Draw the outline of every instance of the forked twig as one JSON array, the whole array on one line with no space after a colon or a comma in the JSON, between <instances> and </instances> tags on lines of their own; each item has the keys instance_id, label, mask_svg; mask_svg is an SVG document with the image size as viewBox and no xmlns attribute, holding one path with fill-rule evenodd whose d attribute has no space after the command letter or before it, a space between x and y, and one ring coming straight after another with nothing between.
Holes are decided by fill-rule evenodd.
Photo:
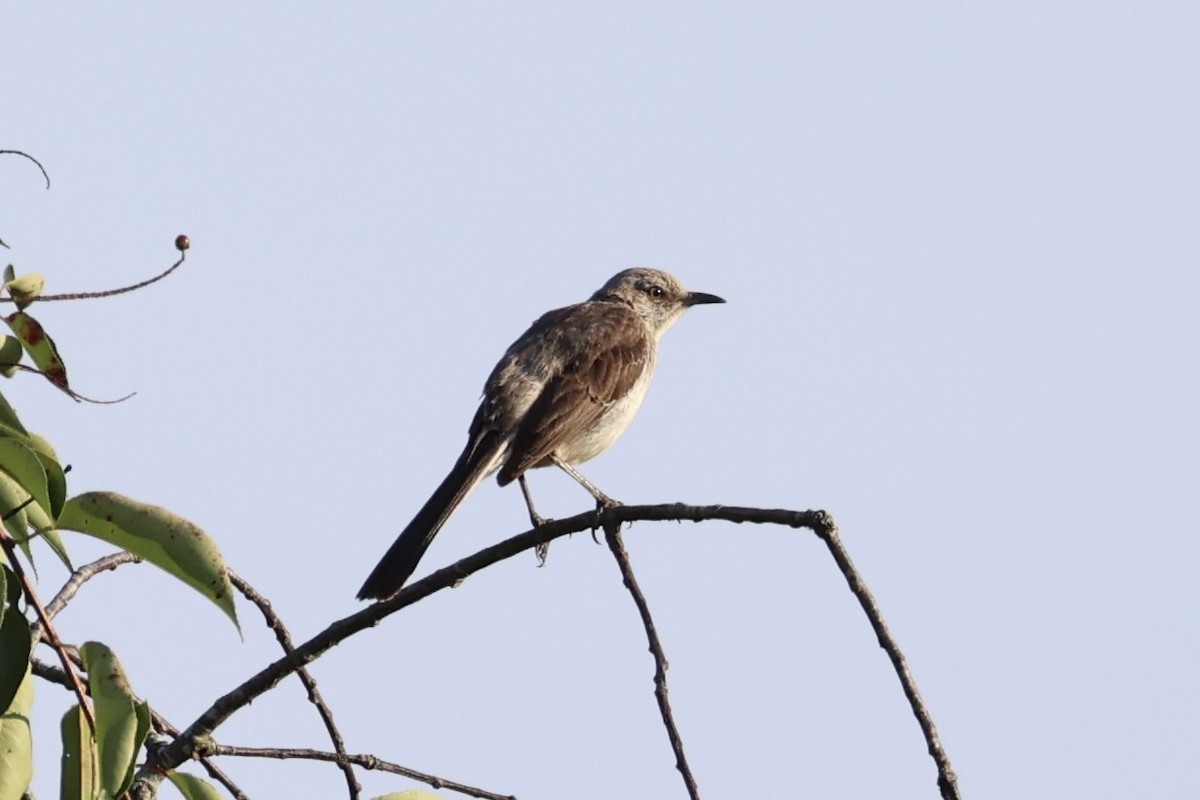
<instances>
[{"instance_id":1,"label":"forked twig","mask_svg":"<svg viewBox=\"0 0 1200 800\"><path fill-rule=\"evenodd\" d=\"M219 783L233 796L234 800L249 800L248 796L218 767L214 764L211 758L202 755L197 757L206 772L211 778ZM156 732L173 737L178 736L180 731L166 719L152 710L152 723Z\"/></svg>"}]
</instances>

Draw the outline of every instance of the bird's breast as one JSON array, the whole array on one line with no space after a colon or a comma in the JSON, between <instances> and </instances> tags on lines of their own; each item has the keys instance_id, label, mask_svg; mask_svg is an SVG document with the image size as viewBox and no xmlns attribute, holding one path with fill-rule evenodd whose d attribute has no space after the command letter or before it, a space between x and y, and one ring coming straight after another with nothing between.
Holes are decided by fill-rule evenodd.
<instances>
[{"instance_id":1,"label":"bird's breast","mask_svg":"<svg viewBox=\"0 0 1200 800\"><path fill-rule=\"evenodd\" d=\"M569 464L578 464L588 461L602 453L615 443L630 425L642 404L655 369L655 359L652 354L647 361L641 375L625 395L612 402L595 423L581 435L557 448L556 454Z\"/></svg>"}]
</instances>

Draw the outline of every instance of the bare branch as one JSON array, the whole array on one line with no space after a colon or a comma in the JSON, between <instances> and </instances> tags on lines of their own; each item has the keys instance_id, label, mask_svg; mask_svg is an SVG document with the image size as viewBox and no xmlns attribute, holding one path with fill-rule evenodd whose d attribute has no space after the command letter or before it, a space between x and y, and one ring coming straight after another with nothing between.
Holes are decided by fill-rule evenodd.
<instances>
[{"instance_id":1,"label":"bare branch","mask_svg":"<svg viewBox=\"0 0 1200 800\"><path fill-rule=\"evenodd\" d=\"M892 662L919 723L939 772L938 784L944 800L959 800L956 778L896 642L887 629L878 608L838 538L835 523L825 512L726 506L692 506L679 503L647 506L616 506L550 522L479 551L412 584L390 598L334 622L287 655L269 665L220 698L171 743L159 750L153 763L142 768L134 785L155 771L174 768L190 757L200 739L208 736L225 720L286 677L350 636L375 625L388 616L435 593L456 585L469 575L526 550L573 533L633 521L694 521L714 520L775 524L814 530L827 545Z\"/></svg>"},{"instance_id":2,"label":"bare branch","mask_svg":"<svg viewBox=\"0 0 1200 800\"><path fill-rule=\"evenodd\" d=\"M957 776L941 743L931 716L919 693L903 654L883 619L880 610L840 539L836 524L832 518L826 515L825 524L816 529L817 535L823 540L846 580L850 589L858 600L877 636L880 645L887 653L925 738L928 750L938 769L938 787L943 800L962 800L957 785Z\"/></svg>"},{"instance_id":3,"label":"bare branch","mask_svg":"<svg viewBox=\"0 0 1200 800\"><path fill-rule=\"evenodd\" d=\"M302 759L323 761L347 765L355 764L367 769L400 775L426 784L436 789L444 789L484 800L518 800L514 795L502 795L421 772L384 760L369 754L347 754L299 748L268 748L225 746L207 740L201 748L206 755L287 759Z\"/></svg>"},{"instance_id":4,"label":"bare branch","mask_svg":"<svg viewBox=\"0 0 1200 800\"><path fill-rule=\"evenodd\" d=\"M645 630L650 651L655 660L654 692L676 761L676 766L681 775L691 800L700 800L697 784L688 764L682 741L675 722L669 700L666 679L666 671L669 666L645 597L638 584L620 533L620 523L605 524L605 538L621 572L624 584L633 598Z\"/></svg>"},{"instance_id":5,"label":"bare branch","mask_svg":"<svg viewBox=\"0 0 1200 800\"><path fill-rule=\"evenodd\" d=\"M34 163L40 170L45 180L47 189L50 189L51 185L50 178L45 168L38 159L22 151L16 150L0 150L0 155L9 154L20 156L25 158Z\"/></svg>"},{"instance_id":6,"label":"bare branch","mask_svg":"<svg viewBox=\"0 0 1200 800\"><path fill-rule=\"evenodd\" d=\"M344 775L351 800L357 800L361 792L361 786L358 782L351 763L348 759L343 739L334 721L333 716L318 689L316 682L306 668L297 668L297 674L306 689L309 701L315 706L328 733L337 755L343 758L337 762ZM285 654L294 653L294 647L289 633L282 621L274 611L269 601L239 576L229 571L229 577L234 586L251 602L260 610L268 626L274 633Z\"/></svg>"},{"instance_id":7,"label":"bare branch","mask_svg":"<svg viewBox=\"0 0 1200 800\"><path fill-rule=\"evenodd\" d=\"M80 567L74 571L57 594L46 607L46 615L52 619L58 615L75 596L84 583L102 572L114 570L125 564L142 562L141 557L126 551L122 551L104 557ZM40 623L34 626L35 640L40 632Z\"/></svg>"},{"instance_id":8,"label":"bare branch","mask_svg":"<svg viewBox=\"0 0 1200 800\"><path fill-rule=\"evenodd\" d=\"M625 522L637 520L691 520L720 519L737 522L765 522L815 529L825 518L824 512L780 510L717 506L699 507L677 504L651 506L618 506L549 522L484 549L411 584L388 600L379 602L334 622L283 658L272 663L217 700L190 725L177 740L160 751L160 761L143 769L172 769L189 758L197 739L208 736L233 714L273 687L291 672L315 659L347 637L377 624L386 617L435 593L455 585L473 573L540 544L574 533L601 527L607 522Z\"/></svg>"},{"instance_id":9,"label":"bare branch","mask_svg":"<svg viewBox=\"0 0 1200 800\"><path fill-rule=\"evenodd\" d=\"M114 289L89 292L83 292L42 295L32 298L20 298L21 302L38 303L72 300L94 299L110 297L138 290L164 279L184 263L186 256L186 247L179 248L180 258L168 268L157 275L134 284ZM0 297L0 302L16 302L19 300L10 296Z\"/></svg>"}]
</instances>

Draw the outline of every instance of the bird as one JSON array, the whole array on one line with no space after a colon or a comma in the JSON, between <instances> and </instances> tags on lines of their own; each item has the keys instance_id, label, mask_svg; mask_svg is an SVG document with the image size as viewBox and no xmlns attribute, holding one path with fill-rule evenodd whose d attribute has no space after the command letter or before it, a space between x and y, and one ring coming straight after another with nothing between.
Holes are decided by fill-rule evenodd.
<instances>
[{"instance_id":1,"label":"bird","mask_svg":"<svg viewBox=\"0 0 1200 800\"><path fill-rule=\"evenodd\" d=\"M619 271L586 301L547 312L537 319L504 353L485 383L482 398L468 430L468 441L453 468L392 544L357 593L360 600L384 600L400 591L445 523L474 487L494 472L501 487L518 481L535 529L546 522L535 510L525 475L528 469L556 465L585 487L601 507L617 505L573 468L607 450L623 434L640 407L656 367L659 341L664 333L692 306L726 302L714 294L687 291L677 279L662 270L640 267Z\"/></svg>"}]
</instances>

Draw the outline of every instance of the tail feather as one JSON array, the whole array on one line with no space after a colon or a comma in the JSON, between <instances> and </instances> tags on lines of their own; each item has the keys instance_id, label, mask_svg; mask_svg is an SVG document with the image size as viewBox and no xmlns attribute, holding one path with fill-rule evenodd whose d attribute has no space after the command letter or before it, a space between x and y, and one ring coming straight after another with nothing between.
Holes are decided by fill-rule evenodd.
<instances>
[{"instance_id":1,"label":"tail feather","mask_svg":"<svg viewBox=\"0 0 1200 800\"><path fill-rule=\"evenodd\" d=\"M491 436L480 442L472 442L464 451L451 471L397 538L365 581L357 596L361 600L386 598L398 592L414 571L435 537L452 513L474 487L494 466L494 460L501 447L498 437Z\"/></svg>"}]
</instances>

